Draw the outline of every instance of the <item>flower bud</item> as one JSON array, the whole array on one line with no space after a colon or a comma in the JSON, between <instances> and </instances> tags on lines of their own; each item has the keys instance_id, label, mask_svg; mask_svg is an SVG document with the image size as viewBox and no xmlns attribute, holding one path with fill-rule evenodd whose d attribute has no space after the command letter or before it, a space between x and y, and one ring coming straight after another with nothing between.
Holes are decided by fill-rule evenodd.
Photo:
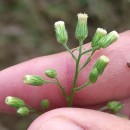
<instances>
[{"instance_id":1,"label":"flower bud","mask_svg":"<svg viewBox=\"0 0 130 130\"><path fill-rule=\"evenodd\" d=\"M42 109L46 110L47 109L48 109L50 103L49 103L48 99L44 99L41 101L41 105Z\"/></svg>"},{"instance_id":2,"label":"flower bud","mask_svg":"<svg viewBox=\"0 0 130 130\"><path fill-rule=\"evenodd\" d=\"M54 78L58 75L57 74L56 70L50 69L49 69L45 71L46 76L48 76L50 78Z\"/></svg>"},{"instance_id":3,"label":"flower bud","mask_svg":"<svg viewBox=\"0 0 130 130\"><path fill-rule=\"evenodd\" d=\"M117 40L119 37L118 33L115 31L113 31L111 32L105 36L101 38L98 42L99 46L102 48L106 48L107 47L116 41L117 41Z\"/></svg>"},{"instance_id":4,"label":"flower bud","mask_svg":"<svg viewBox=\"0 0 130 130\"><path fill-rule=\"evenodd\" d=\"M68 39L68 36L67 31L65 27L65 23L62 21L57 21L59 22L55 22L54 26L55 28L57 41L62 44L66 44Z\"/></svg>"},{"instance_id":5,"label":"flower bud","mask_svg":"<svg viewBox=\"0 0 130 130\"><path fill-rule=\"evenodd\" d=\"M93 68L97 68L98 74L101 75L105 69L109 62L109 58L103 55L103 56L100 57L95 64Z\"/></svg>"},{"instance_id":6,"label":"flower bud","mask_svg":"<svg viewBox=\"0 0 130 130\"><path fill-rule=\"evenodd\" d=\"M98 46L98 42L101 38L107 34L107 31L106 30L101 28L97 28L97 29L94 36L92 40L92 42L91 46L94 47Z\"/></svg>"},{"instance_id":7,"label":"flower bud","mask_svg":"<svg viewBox=\"0 0 130 130\"><path fill-rule=\"evenodd\" d=\"M98 77L98 73L97 68L93 68L95 69L92 69L89 75L89 82L91 83L95 83L97 81Z\"/></svg>"},{"instance_id":8,"label":"flower bud","mask_svg":"<svg viewBox=\"0 0 130 130\"><path fill-rule=\"evenodd\" d=\"M108 102L107 106L108 110L111 110L112 112L116 112L120 111L123 107L123 105L118 101L111 101L109 102Z\"/></svg>"},{"instance_id":9,"label":"flower bud","mask_svg":"<svg viewBox=\"0 0 130 130\"><path fill-rule=\"evenodd\" d=\"M45 82L41 76L31 75L25 75L23 80L25 84L36 86L42 86Z\"/></svg>"},{"instance_id":10,"label":"flower bud","mask_svg":"<svg viewBox=\"0 0 130 130\"><path fill-rule=\"evenodd\" d=\"M6 104L15 108L19 108L25 106L25 103L22 99L14 97L8 96L7 98L6 96L5 102Z\"/></svg>"},{"instance_id":11,"label":"flower bud","mask_svg":"<svg viewBox=\"0 0 130 130\"><path fill-rule=\"evenodd\" d=\"M76 38L81 41L85 39L88 35L87 21L88 15L84 13L85 14L79 13L78 16L78 20L75 33Z\"/></svg>"},{"instance_id":12,"label":"flower bud","mask_svg":"<svg viewBox=\"0 0 130 130\"><path fill-rule=\"evenodd\" d=\"M17 109L17 114L19 114L21 116L25 116L29 115L30 111L27 107L19 107L21 108Z\"/></svg>"}]
</instances>

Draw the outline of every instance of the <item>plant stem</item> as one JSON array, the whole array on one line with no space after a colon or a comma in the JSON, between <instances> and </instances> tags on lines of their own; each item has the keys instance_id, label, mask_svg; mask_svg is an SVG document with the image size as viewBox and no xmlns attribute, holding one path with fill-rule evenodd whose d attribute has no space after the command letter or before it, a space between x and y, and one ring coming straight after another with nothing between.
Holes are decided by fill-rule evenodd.
<instances>
[{"instance_id":1,"label":"plant stem","mask_svg":"<svg viewBox=\"0 0 130 130\"><path fill-rule=\"evenodd\" d=\"M79 70L79 73L91 60L91 58L95 51L94 49L91 54L85 62L81 67Z\"/></svg>"},{"instance_id":2,"label":"plant stem","mask_svg":"<svg viewBox=\"0 0 130 130\"><path fill-rule=\"evenodd\" d=\"M68 96L65 92L64 89L60 83L57 77L55 78L57 82L56 83L61 91L64 97L68 100Z\"/></svg>"},{"instance_id":3,"label":"plant stem","mask_svg":"<svg viewBox=\"0 0 130 130\"><path fill-rule=\"evenodd\" d=\"M83 52L81 55L83 55L92 51L93 51L93 48L92 48L88 50Z\"/></svg>"},{"instance_id":4,"label":"plant stem","mask_svg":"<svg viewBox=\"0 0 130 130\"><path fill-rule=\"evenodd\" d=\"M77 59L73 53L66 44L64 46L69 53L70 53L76 62Z\"/></svg>"},{"instance_id":5,"label":"plant stem","mask_svg":"<svg viewBox=\"0 0 130 130\"><path fill-rule=\"evenodd\" d=\"M49 84L52 83L52 84L57 82L49 80L45 80L45 84Z\"/></svg>"},{"instance_id":6,"label":"plant stem","mask_svg":"<svg viewBox=\"0 0 130 130\"><path fill-rule=\"evenodd\" d=\"M96 52L95 51L100 48L98 47L100 46L97 46L95 47L90 49L83 52L81 55L83 55L92 51Z\"/></svg>"},{"instance_id":7,"label":"plant stem","mask_svg":"<svg viewBox=\"0 0 130 130\"><path fill-rule=\"evenodd\" d=\"M40 115L44 113L35 109L31 109L30 112L31 113L32 113L35 114L33 113Z\"/></svg>"},{"instance_id":8,"label":"plant stem","mask_svg":"<svg viewBox=\"0 0 130 130\"><path fill-rule=\"evenodd\" d=\"M68 106L71 107L72 105L73 100L76 86L78 76L79 72L79 65L80 61L82 54L81 56L82 51L82 47L83 41L79 41L80 46L79 47L79 53L78 57L76 61L76 65L75 72L73 85L71 90L71 94L70 94L68 102Z\"/></svg>"},{"instance_id":9,"label":"plant stem","mask_svg":"<svg viewBox=\"0 0 130 130\"><path fill-rule=\"evenodd\" d=\"M57 85L61 91L63 96L68 100L68 96L65 92L64 89L59 81L57 77L55 79L56 81L45 80L46 85L47 84L52 83L58 84Z\"/></svg>"},{"instance_id":10,"label":"plant stem","mask_svg":"<svg viewBox=\"0 0 130 130\"><path fill-rule=\"evenodd\" d=\"M107 110L107 106L105 106L101 108L98 110L101 111Z\"/></svg>"},{"instance_id":11,"label":"plant stem","mask_svg":"<svg viewBox=\"0 0 130 130\"><path fill-rule=\"evenodd\" d=\"M41 115L43 112L39 110L35 109L31 106L26 104L26 106L30 111L30 113L32 113L35 114L33 113Z\"/></svg>"},{"instance_id":12,"label":"plant stem","mask_svg":"<svg viewBox=\"0 0 130 130\"><path fill-rule=\"evenodd\" d=\"M90 85L92 83L88 82L83 85L74 89L75 91L79 91L85 87Z\"/></svg>"},{"instance_id":13,"label":"plant stem","mask_svg":"<svg viewBox=\"0 0 130 130\"><path fill-rule=\"evenodd\" d=\"M118 116L129 120L129 117L125 115L120 113L118 113L114 114Z\"/></svg>"}]
</instances>

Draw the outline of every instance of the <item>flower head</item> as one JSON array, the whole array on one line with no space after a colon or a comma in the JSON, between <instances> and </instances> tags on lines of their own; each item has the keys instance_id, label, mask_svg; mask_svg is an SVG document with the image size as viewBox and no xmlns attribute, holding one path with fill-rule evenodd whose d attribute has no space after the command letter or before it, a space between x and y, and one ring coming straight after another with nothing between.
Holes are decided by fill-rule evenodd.
<instances>
[{"instance_id":1,"label":"flower head","mask_svg":"<svg viewBox=\"0 0 130 130\"><path fill-rule=\"evenodd\" d=\"M30 111L27 107L21 107L17 109L17 114L19 114L21 116L25 116L29 115Z\"/></svg>"},{"instance_id":2,"label":"flower head","mask_svg":"<svg viewBox=\"0 0 130 130\"><path fill-rule=\"evenodd\" d=\"M107 31L106 30L101 28L97 28L97 29L94 36L92 40L92 42L91 46L94 47L98 46L98 41L107 34Z\"/></svg>"},{"instance_id":3,"label":"flower head","mask_svg":"<svg viewBox=\"0 0 130 130\"><path fill-rule=\"evenodd\" d=\"M103 56L100 57L96 62L93 68L96 68L98 72L99 75L101 75L107 66L109 62L109 58L103 55Z\"/></svg>"},{"instance_id":4,"label":"flower head","mask_svg":"<svg viewBox=\"0 0 130 130\"><path fill-rule=\"evenodd\" d=\"M10 96L8 96L7 98L6 96L5 102L6 104L15 108L17 108L25 106L25 103L22 99Z\"/></svg>"},{"instance_id":5,"label":"flower head","mask_svg":"<svg viewBox=\"0 0 130 130\"><path fill-rule=\"evenodd\" d=\"M57 74L56 70L52 69L49 69L45 71L46 76L48 76L50 78L54 78L58 75Z\"/></svg>"},{"instance_id":6,"label":"flower head","mask_svg":"<svg viewBox=\"0 0 130 130\"><path fill-rule=\"evenodd\" d=\"M23 79L24 83L29 85L40 86L41 86L45 83L42 77L41 76L33 75L25 75Z\"/></svg>"},{"instance_id":7,"label":"flower head","mask_svg":"<svg viewBox=\"0 0 130 130\"><path fill-rule=\"evenodd\" d=\"M75 35L78 40L84 40L88 35L87 21L88 15L84 13L85 14L79 13L78 16L78 20L76 28Z\"/></svg>"},{"instance_id":8,"label":"flower head","mask_svg":"<svg viewBox=\"0 0 130 130\"><path fill-rule=\"evenodd\" d=\"M120 111L123 107L123 105L118 101L111 101L109 102L108 102L107 106L108 110L110 110L114 112L116 112Z\"/></svg>"},{"instance_id":9,"label":"flower head","mask_svg":"<svg viewBox=\"0 0 130 130\"><path fill-rule=\"evenodd\" d=\"M97 80L99 75L98 72L97 68L93 68L95 69L92 69L89 75L89 82L91 83L95 83Z\"/></svg>"},{"instance_id":10,"label":"flower head","mask_svg":"<svg viewBox=\"0 0 130 130\"><path fill-rule=\"evenodd\" d=\"M43 110L44 108L44 110L48 109L50 103L48 99L43 99L41 102L41 106Z\"/></svg>"},{"instance_id":11,"label":"flower head","mask_svg":"<svg viewBox=\"0 0 130 130\"><path fill-rule=\"evenodd\" d=\"M105 48L112 44L113 43L118 40L119 36L119 34L115 31L113 31L103 37L98 41L98 43L101 48Z\"/></svg>"},{"instance_id":12,"label":"flower head","mask_svg":"<svg viewBox=\"0 0 130 130\"><path fill-rule=\"evenodd\" d=\"M55 22L54 26L55 28L57 41L62 44L66 44L68 39L68 35L66 30L64 21L57 21L59 22Z\"/></svg>"}]
</instances>

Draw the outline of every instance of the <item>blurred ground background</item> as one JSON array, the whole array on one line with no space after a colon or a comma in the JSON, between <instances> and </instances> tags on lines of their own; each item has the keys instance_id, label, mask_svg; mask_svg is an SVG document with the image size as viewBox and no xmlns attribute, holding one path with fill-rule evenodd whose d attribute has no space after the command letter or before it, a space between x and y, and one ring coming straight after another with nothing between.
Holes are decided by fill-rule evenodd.
<instances>
[{"instance_id":1,"label":"blurred ground background","mask_svg":"<svg viewBox=\"0 0 130 130\"><path fill-rule=\"evenodd\" d=\"M89 36L86 42L90 41L97 27L105 28L109 31L116 30L120 32L130 29L130 0L74 0L76 1L68 0L0 0L0 70L4 69L8 67L32 58L40 56L60 52L65 50L61 45L57 44L54 34L54 22L58 20L64 20L66 23L67 29L69 32L69 44L70 48L78 46L76 39L74 37L75 26L77 20L76 15L80 12L84 12L89 14L89 18L88 22L89 26ZM25 118L21 118L17 116L15 116L4 114L0 114L0 130L26 130L30 123L34 120L35 116L30 116Z\"/></svg>"}]
</instances>

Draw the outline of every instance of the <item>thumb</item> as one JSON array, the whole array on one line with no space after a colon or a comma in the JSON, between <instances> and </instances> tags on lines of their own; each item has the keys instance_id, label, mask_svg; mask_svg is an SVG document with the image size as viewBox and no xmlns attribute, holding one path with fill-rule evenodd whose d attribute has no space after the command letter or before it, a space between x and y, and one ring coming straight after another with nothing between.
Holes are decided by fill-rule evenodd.
<instances>
[{"instance_id":1,"label":"thumb","mask_svg":"<svg viewBox=\"0 0 130 130\"><path fill-rule=\"evenodd\" d=\"M130 130L130 121L126 120L126 119L109 114L92 110L76 108L63 108L59 109L56 109L46 113L42 115L32 123L32 125L27 129L30 130L98 130Z\"/></svg>"}]
</instances>

